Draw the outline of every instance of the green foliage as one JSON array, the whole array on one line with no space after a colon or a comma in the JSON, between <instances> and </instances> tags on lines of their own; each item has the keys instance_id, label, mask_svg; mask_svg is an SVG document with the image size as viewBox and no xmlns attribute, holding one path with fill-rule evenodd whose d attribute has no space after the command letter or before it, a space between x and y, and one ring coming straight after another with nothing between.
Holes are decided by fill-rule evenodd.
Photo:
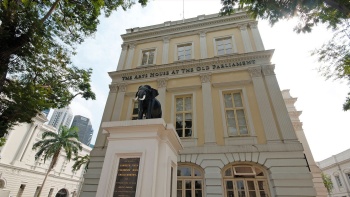
<instances>
[{"instance_id":1,"label":"green foliage","mask_svg":"<svg viewBox=\"0 0 350 197\"><path fill-rule=\"evenodd\" d=\"M52 158L46 175L44 179L38 195L39 197L47 177L50 172L56 164L60 154L61 150L64 150L66 154L66 158L69 162L72 157L72 155L77 156L79 151L83 150L80 142L78 142L78 127L73 127L69 129L63 126L60 129L59 133L55 133L50 131L43 132L42 136L42 140L35 143L31 149L35 150L39 149L35 155L35 160L42 158L44 159L44 164L48 159Z\"/></svg>"},{"instance_id":2,"label":"green foliage","mask_svg":"<svg viewBox=\"0 0 350 197\"><path fill-rule=\"evenodd\" d=\"M6 138L5 137L1 137L0 140L0 146L1 148L4 144L5 146L6 140Z\"/></svg>"},{"instance_id":3,"label":"green foliage","mask_svg":"<svg viewBox=\"0 0 350 197\"><path fill-rule=\"evenodd\" d=\"M81 166L85 165L85 172L88 168L88 166L90 162L90 157L88 154L84 156L78 156L73 159L75 162L72 167L72 168L73 173L74 171L78 171L81 167Z\"/></svg>"},{"instance_id":4,"label":"green foliage","mask_svg":"<svg viewBox=\"0 0 350 197\"><path fill-rule=\"evenodd\" d=\"M103 13L108 16L119 7L125 10L131 7L135 2L128 0L44 0L32 1L24 0L20 1L2 0L0 4L0 125L0 137L4 136L13 126L21 122L31 122L31 118L44 109L53 108L60 108L68 105L74 97L79 95L86 99L95 99L95 95L92 91L90 83L92 69L80 69L72 65L70 57L75 54L76 45L82 43L86 37L92 36L96 32L99 21L98 17ZM144 6L148 0L138 0L140 4Z\"/></svg>"},{"instance_id":5,"label":"green foliage","mask_svg":"<svg viewBox=\"0 0 350 197\"><path fill-rule=\"evenodd\" d=\"M350 0L327 0L323 1L317 0L295 1L267 0L263 1L255 0L221 0L222 6L220 13L222 15L226 15L236 12L235 8L244 9L254 18L266 19L273 25L280 20L285 19L289 19L295 17L299 19L299 23L294 29L297 33L304 32L311 32L313 27L314 27L318 24L326 24L335 32L333 38L319 49L315 50L312 54L318 56L318 59L321 64L319 70L326 79L332 78L350 80L350 27L349 23L350 13ZM350 93L342 107L345 111L350 109Z\"/></svg>"},{"instance_id":6,"label":"green foliage","mask_svg":"<svg viewBox=\"0 0 350 197\"><path fill-rule=\"evenodd\" d=\"M57 157L52 159L52 162L54 162L58 157L61 150L62 148L66 153L66 157L69 162L72 157L72 154L76 156L77 155L79 150L82 150L82 146L78 140L78 129L77 127L73 127L69 129L67 127L63 126L60 129L59 133L55 133L50 131L47 131L42 134L42 140L37 142L34 144L32 149L34 150L38 149L38 151L35 156L35 160L39 159L39 158L43 157L45 163L46 160L53 157ZM53 163L52 163L51 167L54 167L55 163Z\"/></svg>"},{"instance_id":7,"label":"green foliage","mask_svg":"<svg viewBox=\"0 0 350 197\"><path fill-rule=\"evenodd\" d=\"M326 188L328 192L328 194L331 194L333 187L333 182L331 180L330 176L322 173L323 174L321 174L324 185Z\"/></svg>"},{"instance_id":8,"label":"green foliage","mask_svg":"<svg viewBox=\"0 0 350 197\"><path fill-rule=\"evenodd\" d=\"M320 23L327 23L329 27L336 28L342 21L342 20L350 17L350 2L347 0L328 0L324 1L316 0L295 1L269 0L262 1L256 0L221 0L222 6L220 13L222 15L227 15L235 12L235 8L244 9L254 18L259 18L268 20L271 25L283 19L289 19L293 17L299 17L299 23L295 29L298 32L310 32L314 26Z\"/></svg>"}]
</instances>

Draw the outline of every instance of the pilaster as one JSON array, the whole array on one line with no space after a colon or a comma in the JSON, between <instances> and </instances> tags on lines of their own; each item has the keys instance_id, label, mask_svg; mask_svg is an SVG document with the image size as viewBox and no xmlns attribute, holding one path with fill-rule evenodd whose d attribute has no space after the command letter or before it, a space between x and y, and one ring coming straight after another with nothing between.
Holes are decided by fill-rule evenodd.
<instances>
[{"instance_id":1,"label":"pilaster","mask_svg":"<svg viewBox=\"0 0 350 197\"><path fill-rule=\"evenodd\" d=\"M276 115L277 123L278 124L281 131L282 136L282 140L297 140L297 137L293 127L293 125L290 118L284 101L274 72L274 65L263 65L262 69L266 83L267 89L271 99L272 106Z\"/></svg>"},{"instance_id":2,"label":"pilaster","mask_svg":"<svg viewBox=\"0 0 350 197\"><path fill-rule=\"evenodd\" d=\"M129 48L127 57L127 61L125 67L125 69L131 69L131 67L132 61L134 56L135 44L129 44Z\"/></svg>"},{"instance_id":3,"label":"pilaster","mask_svg":"<svg viewBox=\"0 0 350 197\"><path fill-rule=\"evenodd\" d=\"M119 83L118 86L119 91L118 91L116 99L116 104L120 105L115 107L114 111L112 115L111 121L118 121L120 120L120 116L122 111L122 107L124 103L125 94L127 86L127 84L125 83Z\"/></svg>"},{"instance_id":4,"label":"pilaster","mask_svg":"<svg viewBox=\"0 0 350 197\"><path fill-rule=\"evenodd\" d=\"M200 45L201 59L203 59L207 58L207 51L206 36L206 31L200 31L199 36L200 34Z\"/></svg>"},{"instance_id":5,"label":"pilaster","mask_svg":"<svg viewBox=\"0 0 350 197\"><path fill-rule=\"evenodd\" d=\"M167 64L168 62L169 45L170 39L168 37L164 37L163 40L163 51L162 60L162 64Z\"/></svg>"},{"instance_id":6,"label":"pilaster","mask_svg":"<svg viewBox=\"0 0 350 197\"><path fill-rule=\"evenodd\" d=\"M38 124L33 123L29 129L27 131L21 142L19 144L19 148L18 148L15 156L13 160L12 162L11 160L11 164L14 164L15 162L20 160L22 156L25 151L25 150L28 145L29 139L30 141L31 137L35 130L38 126Z\"/></svg>"},{"instance_id":7,"label":"pilaster","mask_svg":"<svg viewBox=\"0 0 350 197\"><path fill-rule=\"evenodd\" d=\"M158 80L157 78L158 87L158 91L159 95L157 97L157 101L158 99L161 104L163 117L164 117L165 111L165 103L166 105L165 100L166 92L167 80L169 79L165 78L159 78Z\"/></svg>"},{"instance_id":8,"label":"pilaster","mask_svg":"<svg viewBox=\"0 0 350 197\"><path fill-rule=\"evenodd\" d=\"M211 80L211 73L203 73L205 74L200 74L200 76L202 84L202 90L203 106L203 110L205 113L203 114L204 118L204 128L205 140L205 144L210 145L215 145L216 143L215 133L214 124L214 116L213 112L211 84L210 82Z\"/></svg>"},{"instance_id":9,"label":"pilaster","mask_svg":"<svg viewBox=\"0 0 350 197\"><path fill-rule=\"evenodd\" d=\"M118 89L119 89L117 84L110 84L109 87L110 91L107 99L104 111L102 118L101 123L104 122L111 121L112 115L116 104L116 100ZM107 136L104 134L102 134L102 130L103 129L99 128L99 132L95 143L95 147L101 147L105 146L106 138Z\"/></svg>"},{"instance_id":10,"label":"pilaster","mask_svg":"<svg viewBox=\"0 0 350 197\"><path fill-rule=\"evenodd\" d=\"M126 56L127 52L127 48L128 48L127 44L122 44L121 47L122 45L122 50L119 60L117 70L122 70L124 67Z\"/></svg>"},{"instance_id":11,"label":"pilaster","mask_svg":"<svg viewBox=\"0 0 350 197\"><path fill-rule=\"evenodd\" d=\"M242 25L238 28L240 28L241 34L242 37L245 50L245 52L252 52L252 50L253 52L251 43L247 29L247 25L245 24L246 25Z\"/></svg>"},{"instance_id":12,"label":"pilaster","mask_svg":"<svg viewBox=\"0 0 350 197\"><path fill-rule=\"evenodd\" d=\"M271 108L264 81L262 77L261 68L262 67L255 67L253 68L249 68L248 70L252 78L253 84L260 113L260 116L262 120L265 134L268 142L280 142L280 139Z\"/></svg>"},{"instance_id":13,"label":"pilaster","mask_svg":"<svg viewBox=\"0 0 350 197\"><path fill-rule=\"evenodd\" d=\"M253 38L255 43L256 49L257 51L261 51L265 50L264 47L259 31L257 26L257 22L255 23L249 23L250 28L252 32Z\"/></svg>"}]
</instances>

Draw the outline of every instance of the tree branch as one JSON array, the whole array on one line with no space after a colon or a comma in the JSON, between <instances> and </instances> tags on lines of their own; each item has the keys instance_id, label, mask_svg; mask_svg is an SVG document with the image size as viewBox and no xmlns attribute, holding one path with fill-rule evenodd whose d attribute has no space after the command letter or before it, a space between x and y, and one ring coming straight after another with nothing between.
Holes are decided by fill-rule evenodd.
<instances>
[{"instance_id":1,"label":"tree branch","mask_svg":"<svg viewBox=\"0 0 350 197\"><path fill-rule=\"evenodd\" d=\"M56 8L60 1L61 0L56 0L52 6L51 7L47 14L39 21L42 23L49 17Z\"/></svg>"}]
</instances>

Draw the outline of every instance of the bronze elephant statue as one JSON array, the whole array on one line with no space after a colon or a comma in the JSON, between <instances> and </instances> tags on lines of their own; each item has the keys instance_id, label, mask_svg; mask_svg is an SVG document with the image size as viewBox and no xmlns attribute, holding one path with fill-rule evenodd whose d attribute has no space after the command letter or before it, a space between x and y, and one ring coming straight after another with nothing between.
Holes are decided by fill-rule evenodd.
<instances>
[{"instance_id":1,"label":"bronze elephant statue","mask_svg":"<svg viewBox=\"0 0 350 197\"><path fill-rule=\"evenodd\" d=\"M155 89L151 88L151 86L147 85L143 85L139 87L137 92L135 96L135 101L138 100L138 119L143 119L144 114L147 120L148 119L161 118L162 116L161 104L160 103L155 97L159 95L158 91Z\"/></svg>"}]
</instances>

